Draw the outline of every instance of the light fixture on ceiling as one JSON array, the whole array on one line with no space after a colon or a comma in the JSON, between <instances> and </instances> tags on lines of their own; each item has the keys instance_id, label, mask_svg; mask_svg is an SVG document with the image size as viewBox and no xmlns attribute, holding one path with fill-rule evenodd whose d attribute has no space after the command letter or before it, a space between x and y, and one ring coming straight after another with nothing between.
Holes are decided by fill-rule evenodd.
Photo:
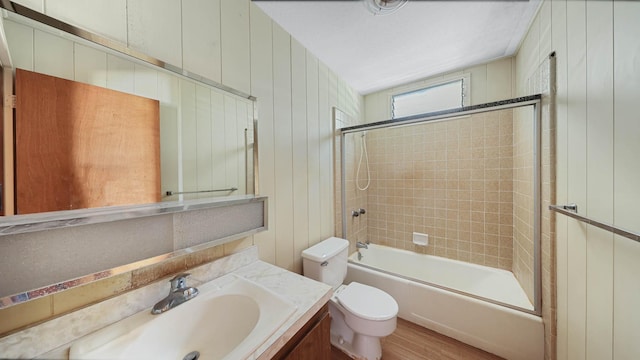
<instances>
[{"instance_id":1,"label":"light fixture on ceiling","mask_svg":"<svg viewBox=\"0 0 640 360\"><path fill-rule=\"evenodd\" d=\"M405 5L409 0L363 0L365 6L369 11L375 15L387 15L392 13L396 11Z\"/></svg>"}]
</instances>

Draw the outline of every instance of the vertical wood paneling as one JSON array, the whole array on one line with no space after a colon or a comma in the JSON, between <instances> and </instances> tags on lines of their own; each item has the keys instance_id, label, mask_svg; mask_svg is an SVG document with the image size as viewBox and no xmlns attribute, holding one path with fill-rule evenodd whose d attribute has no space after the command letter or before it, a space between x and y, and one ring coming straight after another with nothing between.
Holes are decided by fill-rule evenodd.
<instances>
[{"instance_id":1,"label":"vertical wood paneling","mask_svg":"<svg viewBox=\"0 0 640 360\"><path fill-rule=\"evenodd\" d=\"M74 46L74 80L77 81L97 86L106 87L107 77L107 56L104 52L82 45L76 43Z\"/></svg>"},{"instance_id":2,"label":"vertical wood paneling","mask_svg":"<svg viewBox=\"0 0 640 360\"><path fill-rule=\"evenodd\" d=\"M640 32L640 2L614 2L614 51L615 115L615 162L614 166L615 192L615 224L627 228L640 231L640 225L638 220L637 205L640 198L640 186L638 186L640 177L640 161L638 161L640 130L640 122L638 118L638 94L640 94Z\"/></svg>"},{"instance_id":3,"label":"vertical wood paneling","mask_svg":"<svg viewBox=\"0 0 640 360\"><path fill-rule=\"evenodd\" d=\"M225 103L224 96L221 92L215 91L211 91L210 96L212 116L212 124L210 130L211 146L212 156L211 160L212 176L213 176L212 183L213 188L217 189L226 187L227 185L226 181L227 177L226 166L225 135L226 131L225 116Z\"/></svg>"},{"instance_id":4,"label":"vertical wood paneling","mask_svg":"<svg viewBox=\"0 0 640 360\"><path fill-rule=\"evenodd\" d=\"M35 29L34 40L34 71L41 73L66 79L73 80L74 75L73 56L73 43L69 40L64 39Z\"/></svg>"},{"instance_id":5,"label":"vertical wood paneling","mask_svg":"<svg viewBox=\"0 0 640 360\"><path fill-rule=\"evenodd\" d=\"M160 131L161 155L162 163L161 170L162 192L171 191L178 191L179 187L178 179L180 150L179 149L179 137L181 133L178 123L179 91L179 81L177 77L163 72L158 72L158 99L160 102Z\"/></svg>"},{"instance_id":6,"label":"vertical wood paneling","mask_svg":"<svg viewBox=\"0 0 640 360\"><path fill-rule=\"evenodd\" d=\"M227 66L246 62L241 71L220 69L220 79L243 79L248 88L234 87L258 97L257 106L260 110L260 140L261 194L269 196L269 231L224 245L225 255L255 243L259 245L261 258L276 264L276 244L281 255L279 265L299 271L299 267L286 264L299 260L300 249L308 244L311 236L316 241L333 234L333 202L331 107L337 101L355 117L362 118L363 98L332 74L333 80L341 86L332 93L333 102L329 102L328 68L295 43L293 69L272 60L292 56L279 53L280 47L272 42L272 21L248 0L228 0L229 7L246 6L251 17L245 31L245 44L235 42L235 34L225 39L232 50L226 53ZM119 59L75 44L74 48L63 46L61 53L70 58L69 77L121 91L159 98L161 115L163 190L179 191L197 187L189 182L183 187L183 172L200 171L203 152L201 145L207 141L207 127L212 138L217 135L210 143L212 148L219 144L224 145L226 124L206 124L206 91L192 83L161 71L150 70L139 63ZM208 62L205 55L194 55L194 51L203 50L212 44L202 43L202 48L188 49L190 45L176 46L184 39L192 39L191 34L182 32L181 26L196 24L202 28L216 24L215 19L208 23L192 18L203 13L186 13L192 2L172 0L169 10L165 1L98 0L99 7L126 3L121 15L112 16L78 0L50 0L49 4L76 3L79 7L65 15L88 9L93 12L86 17L78 15L92 31L100 32L100 24L92 25L92 21L101 20L106 27L124 24L124 42L130 37L138 47L166 51L180 63L184 57ZM18 50L12 50L13 60L33 71L33 30L27 30ZM251 118L252 109L245 103L236 99L237 130L234 138L240 145L242 138L241 121ZM278 139L289 150L275 149L275 133L282 131L280 115L289 113L289 127ZM213 90L209 96L213 113L224 114L223 96ZM304 107L287 105L285 99L293 91L306 103ZM291 236L275 236L294 231L294 221L296 234L304 232L304 242L294 243ZM290 161L289 174L276 174L276 157L279 166ZM156 29L159 25L173 29L169 38ZM237 63L233 57L237 46L246 54ZM26 1L21 3L36 3L39 11L44 11L45 0ZM215 40L215 35L199 33L201 41ZM302 143L293 144L294 136L286 131L302 135ZM301 206L307 211L307 215L290 216ZM274 86L274 66L284 71L277 70L280 82ZM300 174L307 177L306 192L304 182L298 182ZM274 107L278 109L278 124L274 124ZM286 195L276 194L276 180L280 193L284 188ZM164 55L146 51L151 55L162 59ZM233 17L225 18L229 23L238 22ZM185 67L193 72L194 67L185 62ZM199 104L197 109L185 107L188 102L192 106ZM170 151L171 157L168 163L165 149ZM291 111L297 114L292 126ZM121 226L115 223L110 229L116 230ZM305 157L294 149L308 152ZM134 17L127 19L127 8ZM294 187L295 195L286 193ZM307 203L298 200L307 196ZM295 78L306 77L302 83ZM281 220L276 227L276 215ZM199 1L208 7L210 2ZM321 169L321 158L326 166ZM276 210L275 204L284 204ZM163 15L156 16L159 8ZM274 88L278 93L274 101ZM30 319L25 322L33 322L39 319ZM289 38L287 33L279 38ZM323 235L322 226L328 231ZM182 144L188 148L182 152Z\"/></svg>"},{"instance_id":7,"label":"vertical wood paneling","mask_svg":"<svg viewBox=\"0 0 640 360\"><path fill-rule=\"evenodd\" d=\"M587 99L586 103L587 129L587 187L588 201L586 209L588 215L608 223L613 222L613 156L613 18L613 3L609 1L588 2L586 4L586 79Z\"/></svg>"},{"instance_id":8,"label":"vertical wood paneling","mask_svg":"<svg viewBox=\"0 0 640 360\"><path fill-rule=\"evenodd\" d=\"M246 185L245 148L245 130L247 127L247 119L249 115L248 103L238 100L236 103L237 123L236 121L237 137L237 147L235 153L235 159L237 166L236 170L238 194L246 194Z\"/></svg>"},{"instance_id":9,"label":"vertical wood paneling","mask_svg":"<svg viewBox=\"0 0 640 360\"><path fill-rule=\"evenodd\" d=\"M194 83L181 79L180 82L181 99L180 97L181 111L181 137L182 159L182 191L197 191L197 143L193 140L197 138L196 105L196 89ZM184 199L192 199L198 197L195 195L184 195Z\"/></svg>"},{"instance_id":10,"label":"vertical wood paneling","mask_svg":"<svg viewBox=\"0 0 640 360\"><path fill-rule=\"evenodd\" d=\"M473 105L485 103L488 101L487 98L487 66L481 65L469 69L470 77L470 92L469 90L470 98L469 105Z\"/></svg>"},{"instance_id":11,"label":"vertical wood paneling","mask_svg":"<svg viewBox=\"0 0 640 360\"><path fill-rule=\"evenodd\" d=\"M586 65L585 2L579 1L569 1L567 5L567 10L568 80L568 131L571 135L568 140L568 144L570 151L568 161L568 180L570 184L568 191L568 197L580 207L586 208L586 92ZM572 330L568 334L569 359L585 359L586 337L586 230L585 225L574 220L570 220L568 230L568 245L571 250L568 255L568 277L570 281L568 285L568 328Z\"/></svg>"},{"instance_id":12,"label":"vertical wood paneling","mask_svg":"<svg viewBox=\"0 0 640 360\"><path fill-rule=\"evenodd\" d=\"M549 0L542 3L539 11L538 18L540 19L539 26L539 38L538 55L537 59L536 64L542 63L548 56L552 51L552 46L551 28L552 16L551 10L552 4Z\"/></svg>"},{"instance_id":13,"label":"vertical wood paneling","mask_svg":"<svg viewBox=\"0 0 640 360\"><path fill-rule=\"evenodd\" d=\"M539 64L537 61L539 52L539 17L536 17L531 24L526 37L522 42L519 52L520 53L528 54L525 56L517 56L516 61L516 65L517 69L516 74L516 95L520 96L529 94L531 85L528 80L531 75L537 68Z\"/></svg>"},{"instance_id":14,"label":"vertical wood paneling","mask_svg":"<svg viewBox=\"0 0 640 360\"><path fill-rule=\"evenodd\" d=\"M274 145L274 113L273 108L274 104L273 93L273 54L272 21L262 10L252 3L250 7L251 25L251 93L258 98L257 105L259 148L259 194L269 196L268 207L268 231L256 234L254 238L259 250L260 258L271 263L276 264L276 250L275 223L274 218L276 200L275 196Z\"/></svg>"},{"instance_id":15,"label":"vertical wood paneling","mask_svg":"<svg viewBox=\"0 0 640 360\"><path fill-rule=\"evenodd\" d=\"M363 98L296 42L257 7L247 0L189 0L138 1L116 0L126 5L113 10L115 15L106 14L105 19L91 19L94 15L82 15L84 3L67 15L67 21L79 24L112 38L124 39L132 47L172 64L213 79L258 98L260 169L260 194L269 196L269 230L255 237L263 260L300 272L300 252L309 245L334 234L333 129L331 107L339 105L356 118L362 118L361 110ZM244 137L242 121L251 117L252 109L236 99L228 98L184 80L123 60L76 45L75 57L66 63L76 64L69 73L90 83L100 82L112 89L161 99L162 135L172 147L180 149L165 169L172 174L163 185L163 190L195 190L208 181L209 174L203 174L201 163L207 159L205 154L228 145L233 146L235 159L230 169L213 169L213 182L218 181L218 173L235 173L237 184L226 181L221 186L238 185L245 180L237 157L242 154ZM23 60L31 69L33 60L32 45L22 47L12 54L24 53ZM62 2L49 8L52 14L63 8ZM235 121L224 119L235 110ZM173 91L166 88L170 82L177 86ZM74 51L59 52L73 57ZM24 34L28 39L33 34L31 30ZM124 23L124 36L120 31Z\"/></svg>"},{"instance_id":16,"label":"vertical wood paneling","mask_svg":"<svg viewBox=\"0 0 640 360\"><path fill-rule=\"evenodd\" d=\"M251 89L250 78L251 61L250 56L250 43L249 0L221 0L221 55L222 67L221 80L223 84L244 92L249 93Z\"/></svg>"},{"instance_id":17,"label":"vertical wood paneling","mask_svg":"<svg viewBox=\"0 0 640 360\"><path fill-rule=\"evenodd\" d=\"M292 38L291 45L292 97L292 114L293 186L294 211L293 215L294 245L293 249L294 259L294 268L296 272L302 273L302 263L301 252L309 246L309 226L308 205L309 201L308 186L308 158L307 125L306 70L306 49L297 41Z\"/></svg>"},{"instance_id":18,"label":"vertical wood paneling","mask_svg":"<svg viewBox=\"0 0 640 360\"><path fill-rule=\"evenodd\" d=\"M181 4L179 1L171 0L127 0L127 7L128 45L133 48L158 59L182 68Z\"/></svg>"},{"instance_id":19,"label":"vertical wood paneling","mask_svg":"<svg viewBox=\"0 0 640 360\"><path fill-rule=\"evenodd\" d=\"M183 67L187 70L221 83L221 33L220 0L182 0L182 41Z\"/></svg>"},{"instance_id":20,"label":"vertical wood paneling","mask_svg":"<svg viewBox=\"0 0 640 360\"><path fill-rule=\"evenodd\" d=\"M224 95L225 123L225 148L226 176L225 187L237 187L240 180L238 177L238 160L237 162L238 151L244 149L238 142L238 116L236 100L232 96Z\"/></svg>"},{"instance_id":21,"label":"vertical wood paneling","mask_svg":"<svg viewBox=\"0 0 640 360\"><path fill-rule=\"evenodd\" d=\"M133 93L135 87L133 74L134 72L134 64L128 61L112 55L107 54L107 87L114 90L130 93Z\"/></svg>"},{"instance_id":22,"label":"vertical wood paneling","mask_svg":"<svg viewBox=\"0 0 640 360\"><path fill-rule=\"evenodd\" d=\"M14 41L8 41L8 45L11 56L12 64L14 68L21 68L27 70L34 71L34 31L32 28L4 19L3 20L5 36L9 39L14 39Z\"/></svg>"},{"instance_id":23,"label":"vertical wood paneling","mask_svg":"<svg viewBox=\"0 0 640 360\"><path fill-rule=\"evenodd\" d=\"M334 235L333 200L333 165L332 136L333 122L331 108L337 105L337 80L335 75L327 67L321 68L320 76L321 86L326 86L326 95L322 94L322 87L321 90L320 115L319 120L320 142L320 191L321 201L320 208L321 212L320 217L321 236L323 239ZM326 80L322 78L326 75Z\"/></svg>"},{"instance_id":24,"label":"vertical wood paneling","mask_svg":"<svg viewBox=\"0 0 640 360\"><path fill-rule=\"evenodd\" d=\"M331 156L331 137L330 133L331 123L331 106L329 102L329 70L323 63L318 68L318 126L320 149L320 216L317 220L320 225L320 237L323 239L329 237L333 233L333 229L328 229L329 221L333 228L333 223L328 212L328 208L334 204L332 202L333 196L328 189L333 189L332 182L331 170L333 166Z\"/></svg>"},{"instance_id":25,"label":"vertical wood paneling","mask_svg":"<svg viewBox=\"0 0 640 360\"><path fill-rule=\"evenodd\" d=\"M197 174L196 183L197 189L201 191L213 189L213 170L211 166L211 158L213 153L212 146L212 118L211 93L209 88L197 84L195 90L195 117L197 133L195 138L196 148L196 164ZM203 192L199 197L203 198L212 196Z\"/></svg>"},{"instance_id":26,"label":"vertical wood paneling","mask_svg":"<svg viewBox=\"0 0 640 360\"><path fill-rule=\"evenodd\" d=\"M511 90L511 58L506 58L486 64L486 102L489 102L507 99L512 97ZM475 80L471 80L472 84L473 84Z\"/></svg>"},{"instance_id":27,"label":"vertical wood paneling","mask_svg":"<svg viewBox=\"0 0 640 360\"><path fill-rule=\"evenodd\" d=\"M127 0L94 0L90 1L78 0L48 0L43 2L45 3L45 12L47 15L82 28L91 28L93 32L124 44L127 44Z\"/></svg>"},{"instance_id":28,"label":"vertical wood paneling","mask_svg":"<svg viewBox=\"0 0 640 360\"><path fill-rule=\"evenodd\" d=\"M636 114L640 61L638 55L640 40L636 35L640 30L640 3L623 1L547 1L541 10L538 34L530 34L529 38L539 37L539 59L547 47L545 18L550 10L552 47L557 56L557 199L558 203L577 202L581 212L600 220L636 230L638 226L635 204L640 196L637 180L640 175L640 164L637 160L640 126ZM640 245L593 228L588 228L562 216L557 216L557 261L558 345L556 354L558 359L634 359L640 357L640 346L636 340L640 328L640 314L637 304L640 299L640 285L636 276L639 270ZM526 41L518 55L519 67L535 54L533 45ZM518 87L523 86L524 78L518 77Z\"/></svg>"},{"instance_id":29,"label":"vertical wood paneling","mask_svg":"<svg viewBox=\"0 0 640 360\"><path fill-rule=\"evenodd\" d=\"M293 271L293 249L294 245L293 236L293 185L292 157L291 78L291 36L278 25L273 23L273 59L274 95L274 154L275 176L275 214L276 250L276 265Z\"/></svg>"},{"instance_id":30,"label":"vertical wood paneling","mask_svg":"<svg viewBox=\"0 0 640 360\"><path fill-rule=\"evenodd\" d=\"M614 1L614 28L613 32L614 64L614 107L615 119L614 142L614 216L614 224L640 232L637 207L640 191L639 183L640 175L640 161L638 161L640 130L640 121L638 121L638 94L640 94L640 36L640 2ZM617 236L615 240L613 290L614 308L613 351L615 359L640 359L640 343L637 338L640 331L640 282L637 277L640 272L640 244Z\"/></svg>"},{"instance_id":31,"label":"vertical wood paneling","mask_svg":"<svg viewBox=\"0 0 640 360\"><path fill-rule=\"evenodd\" d=\"M318 59L307 51L307 89L306 93L307 97L307 130L308 146L307 150L308 156L308 192L309 196L308 203L309 244L312 245L322 240L320 224L318 220L320 217L320 148L319 125L319 93L318 70L319 66Z\"/></svg>"},{"instance_id":32,"label":"vertical wood paneling","mask_svg":"<svg viewBox=\"0 0 640 360\"><path fill-rule=\"evenodd\" d=\"M560 204L569 203L568 196L568 152L567 93L567 41L566 24L567 12L565 0L552 1L552 46L556 53L556 139L556 201ZM556 229L557 287L557 359L568 359L567 336L567 296L568 284L567 273L568 241L567 236L568 218L564 216L556 216ZM553 354L547 354L547 358L553 359Z\"/></svg>"},{"instance_id":33,"label":"vertical wood paneling","mask_svg":"<svg viewBox=\"0 0 640 360\"><path fill-rule=\"evenodd\" d=\"M158 82L157 78L158 74L158 71L142 65L134 64L134 94L140 96L155 99L157 99L158 93Z\"/></svg>"},{"instance_id":34,"label":"vertical wood paneling","mask_svg":"<svg viewBox=\"0 0 640 360\"><path fill-rule=\"evenodd\" d=\"M614 274L613 281L614 285L613 298L614 303L613 354L613 359L640 359L640 344L637 337L640 332L640 311L638 307L640 300L640 283L637 278L640 271L640 243L634 242L616 235L615 241L614 266Z\"/></svg>"},{"instance_id":35,"label":"vertical wood paneling","mask_svg":"<svg viewBox=\"0 0 640 360\"><path fill-rule=\"evenodd\" d=\"M586 2L586 71L587 100L586 104L587 136L587 195L586 212L589 216L609 223L613 222L613 42L613 3L608 1ZM586 353L589 359L611 359L612 354L613 308L612 285L613 269L613 234L590 226L587 230L587 273Z\"/></svg>"},{"instance_id":36,"label":"vertical wood paneling","mask_svg":"<svg viewBox=\"0 0 640 360\"><path fill-rule=\"evenodd\" d=\"M44 0L18 0L14 2L30 8L39 12L44 12Z\"/></svg>"}]
</instances>

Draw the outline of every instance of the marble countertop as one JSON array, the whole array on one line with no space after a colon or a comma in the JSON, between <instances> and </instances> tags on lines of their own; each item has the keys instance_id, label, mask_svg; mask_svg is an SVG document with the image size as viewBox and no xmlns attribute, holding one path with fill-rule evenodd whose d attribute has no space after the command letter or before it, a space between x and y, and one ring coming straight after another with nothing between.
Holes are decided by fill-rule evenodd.
<instances>
[{"instance_id":1,"label":"marble countertop","mask_svg":"<svg viewBox=\"0 0 640 360\"><path fill-rule=\"evenodd\" d=\"M300 275L259 260L256 246L254 246L237 253L190 270L189 285L196 287L230 273L246 278L282 296L296 305L296 311L268 338L247 359L256 360L269 359L279 351L329 300L333 292L330 286L304 277ZM160 299L167 295L167 282L162 280L144 287L71 313L10 335L0 339L0 354L9 358L26 358L67 359L70 346L79 339L102 328L141 311L147 311Z\"/></svg>"},{"instance_id":2,"label":"marble countertop","mask_svg":"<svg viewBox=\"0 0 640 360\"><path fill-rule=\"evenodd\" d=\"M298 307L294 313L275 333L260 346L250 359L270 359L330 300L332 293L331 287L325 284L314 281L299 275L261 261L257 261L234 272L234 274L239 275L255 282L281 295L294 303Z\"/></svg>"}]
</instances>

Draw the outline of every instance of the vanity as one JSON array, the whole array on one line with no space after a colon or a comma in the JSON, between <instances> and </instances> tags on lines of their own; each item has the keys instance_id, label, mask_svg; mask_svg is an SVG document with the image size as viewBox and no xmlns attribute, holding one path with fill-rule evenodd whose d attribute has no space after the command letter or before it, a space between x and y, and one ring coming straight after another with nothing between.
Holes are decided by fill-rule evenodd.
<instances>
[{"instance_id":1,"label":"vanity","mask_svg":"<svg viewBox=\"0 0 640 360\"><path fill-rule=\"evenodd\" d=\"M168 278L10 335L0 339L0 353L9 358L42 358L53 359L90 358L91 349L108 347L109 341L118 346L117 341L132 341L126 346L130 348L140 345L134 342L154 341L155 332L159 333L159 327L173 324L176 328L175 346L161 336L157 337L156 349L165 347L164 354L178 346L182 322L196 323L200 331L190 332L202 338L205 344L213 343L217 340L206 335L226 337L224 343L234 344L214 357L225 359L330 359L331 348L329 338L330 320L327 303L332 294L331 287L259 260L257 247L253 246L236 253L190 270L189 285L199 288L201 292L197 297L177 307L159 315L149 315L151 307L166 296L169 288ZM151 336L144 337L137 327L143 318L158 322L145 324L144 333ZM205 320L216 318L215 311L228 317L218 325ZM231 339L234 333L239 331L242 338ZM256 316L258 320L254 327L251 318ZM254 301L254 305L242 305Z\"/></svg>"}]
</instances>

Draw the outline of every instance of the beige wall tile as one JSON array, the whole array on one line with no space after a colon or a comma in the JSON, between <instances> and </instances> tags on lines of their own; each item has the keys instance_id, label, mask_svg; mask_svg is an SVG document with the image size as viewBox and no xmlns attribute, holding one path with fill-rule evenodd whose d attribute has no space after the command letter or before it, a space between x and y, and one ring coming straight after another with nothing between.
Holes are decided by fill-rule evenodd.
<instances>
[{"instance_id":1,"label":"beige wall tile","mask_svg":"<svg viewBox=\"0 0 640 360\"><path fill-rule=\"evenodd\" d=\"M512 189L513 161L512 139L502 139L500 135L511 136L513 132L512 110L480 114L446 122L408 126L401 128L369 131L367 137L369 141L369 158L375 185L368 190L366 199L356 200L357 193L349 193L348 204L352 201L366 201L369 205L367 230L355 222L349 223L354 230L348 231L349 235L395 246L423 253L431 253L456 259L486 264L485 244L491 247L491 255L497 259L491 263L510 270L512 256L503 256L507 252L512 251L512 242L504 243L505 248L499 251L499 236L511 236L513 225ZM411 243L411 235L413 231L427 233L431 236L431 249L418 248ZM357 150L347 160L347 168L357 166ZM482 252L482 256L475 256L470 244L483 244L474 250ZM354 171L347 171L347 185L351 182ZM503 201L509 201L509 206L503 206ZM356 149L350 144L346 149ZM510 145L500 146L501 141ZM349 143L357 141L355 136ZM501 252L501 263L497 260Z\"/></svg>"}]
</instances>

